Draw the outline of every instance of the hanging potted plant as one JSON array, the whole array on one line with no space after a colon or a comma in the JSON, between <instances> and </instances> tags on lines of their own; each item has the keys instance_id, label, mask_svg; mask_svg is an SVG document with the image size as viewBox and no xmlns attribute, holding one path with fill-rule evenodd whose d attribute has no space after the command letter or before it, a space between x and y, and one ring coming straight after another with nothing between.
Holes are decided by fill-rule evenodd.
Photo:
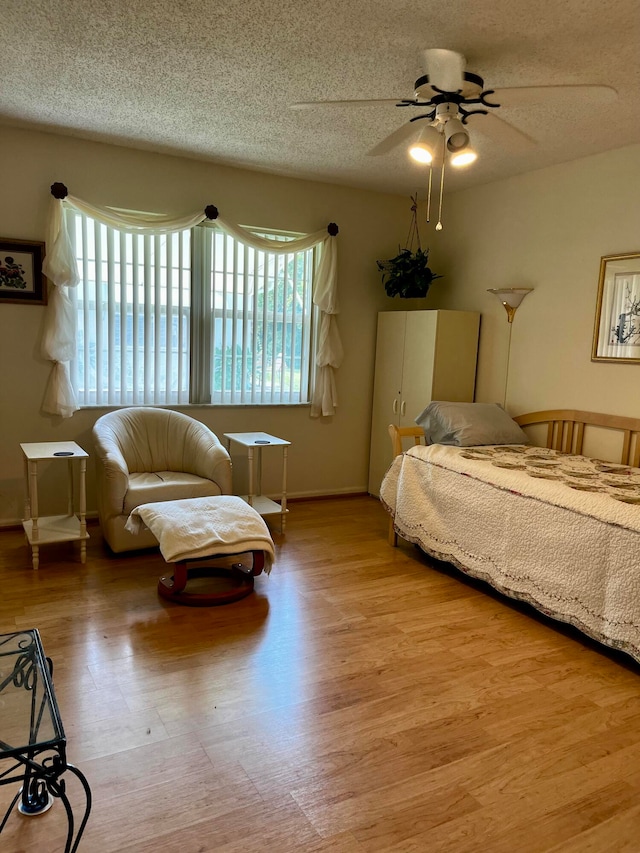
<instances>
[{"instance_id":1,"label":"hanging potted plant","mask_svg":"<svg viewBox=\"0 0 640 853\"><path fill-rule=\"evenodd\" d=\"M417 220L417 194L412 199L412 217L406 247L399 250L398 255L391 259L377 262L378 269L382 272L382 279L387 295L393 297L397 295L403 298L422 298L426 296L433 281L442 277L431 270L428 264L429 249L422 250ZM413 250L414 242L417 247Z\"/></svg>"}]
</instances>

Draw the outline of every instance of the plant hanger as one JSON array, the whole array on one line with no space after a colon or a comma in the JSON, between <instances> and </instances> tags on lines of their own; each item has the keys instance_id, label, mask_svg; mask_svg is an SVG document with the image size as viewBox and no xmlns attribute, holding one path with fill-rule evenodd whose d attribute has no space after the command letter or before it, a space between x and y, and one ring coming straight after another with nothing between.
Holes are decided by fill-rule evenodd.
<instances>
[{"instance_id":1,"label":"plant hanger","mask_svg":"<svg viewBox=\"0 0 640 853\"><path fill-rule=\"evenodd\" d=\"M411 219L405 249L400 249L396 257L383 261L377 261L378 268L382 273L382 279L387 295L392 297L397 295L403 298L422 298L426 296L433 280L442 276L432 272L428 265L429 249L422 250L418 222L418 192L415 196L411 196Z\"/></svg>"}]
</instances>

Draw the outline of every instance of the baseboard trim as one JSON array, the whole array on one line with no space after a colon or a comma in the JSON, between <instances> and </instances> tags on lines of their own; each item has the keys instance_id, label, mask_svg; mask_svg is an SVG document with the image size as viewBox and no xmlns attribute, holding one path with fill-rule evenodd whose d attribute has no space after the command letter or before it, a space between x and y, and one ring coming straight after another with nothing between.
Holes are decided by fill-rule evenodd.
<instances>
[{"instance_id":1,"label":"baseboard trim","mask_svg":"<svg viewBox=\"0 0 640 853\"><path fill-rule=\"evenodd\" d=\"M7 530L7 531L14 530L19 530L23 529L23 520L11 519L9 520L0 521L0 531ZM86 519L87 525L96 524L98 523L98 516L97 512L86 513Z\"/></svg>"},{"instance_id":2,"label":"baseboard trim","mask_svg":"<svg viewBox=\"0 0 640 853\"><path fill-rule=\"evenodd\" d=\"M363 497L369 494L367 491L357 490L346 490L344 491L325 493L300 493L293 495L287 495L287 503L304 502L316 500L346 499ZM11 520L0 521L0 531L18 530L22 529L22 520L16 519L9 519ZM86 518L87 524L98 523L98 518L97 511L86 513ZM280 501L280 495L273 495L272 500Z\"/></svg>"},{"instance_id":3,"label":"baseboard trim","mask_svg":"<svg viewBox=\"0 0 640 853\"><path fill-rule=\"evenodd\" d=\"M306 495L291 497L287 496L287 504L292 503L305 502L318 500L347 499L359 498L368 496L368 492L364 491L359 491L357 492L346 492L322 494Z\"/></svg>"}]
</instances>

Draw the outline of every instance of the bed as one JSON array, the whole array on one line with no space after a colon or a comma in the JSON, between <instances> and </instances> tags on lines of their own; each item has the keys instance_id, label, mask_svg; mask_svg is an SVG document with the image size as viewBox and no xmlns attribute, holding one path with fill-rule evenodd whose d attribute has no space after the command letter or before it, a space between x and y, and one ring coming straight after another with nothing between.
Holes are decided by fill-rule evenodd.
<instances>
[{"instance_id":1,"label":"bed","mask_svg":"<svg viewBox=\"0 0 640 853\"><path fill-rule=\"evenodd\" d=\"M574 626L585 634L640 661L640 419L571 410L554 410L518 416L513 421L538 443L511 443L464 446L437 443L422 447L423 427L389 428L396 456L382 483L380 499L390 515L390 543L396 545L398 535L439 560L449 562L468 575L483 580L503 594L527 602L546 615ZM599 448L596 456L587 455L586 446ZM403 451L406 438L416 445ZM600 457L603 444L609 452Z\"/></svg>"}]
</instances>

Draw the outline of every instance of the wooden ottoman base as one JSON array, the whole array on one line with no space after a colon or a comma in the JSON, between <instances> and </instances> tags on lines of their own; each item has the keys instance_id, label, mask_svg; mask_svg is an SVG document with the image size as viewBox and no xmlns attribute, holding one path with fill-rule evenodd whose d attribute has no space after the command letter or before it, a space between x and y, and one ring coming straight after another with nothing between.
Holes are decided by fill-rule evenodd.
<instances>
[{"instance_id":1,"label":"wooden ottoman base","mask_svg":"<svg viewBox=\"0 0 640 853\"><path fill-rule=\"evenodd\" d=\"M203 558L175 562L174 575L161 577L158 582L158 593L163 598L180 604L192 606L213 606L231 603L246 597L254 590L254 577L260 574L264 566L265 556L263 551L250 551L252 558L252 565L248 566L241 562L235 562L229 567L200 565L189 568L188 564L208 562L215 559L215 555ZM185 588L190 579L209 577L229 579L224 589L211 592L187 592Z\"/></svg>"}]
</instances>

